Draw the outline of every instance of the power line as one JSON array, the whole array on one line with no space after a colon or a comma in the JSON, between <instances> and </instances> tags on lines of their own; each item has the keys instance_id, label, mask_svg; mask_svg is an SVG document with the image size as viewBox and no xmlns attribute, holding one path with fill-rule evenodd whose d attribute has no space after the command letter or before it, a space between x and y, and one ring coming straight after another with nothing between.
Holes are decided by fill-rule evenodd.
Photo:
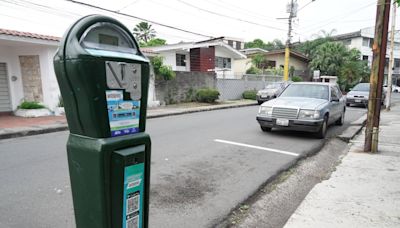
<instances>
[{"instance_id":1,"label":"power line","mask_svg":"<svg viewBox=\"0 0 400 228\"><path fill-rule=\"evenodd\" d=\"M373 1L375 2L369 3L369 4L356 9L351 11L344 14L340 14L339 16L335 16L323 21L321 21L313 25L305 27L306 28L311 28L306 30L305 32L317 29L323 27L332 23L336 22L335 20L340 17L340 20L349 16L353 14L351 13L359 12L359 11L369 7L375 4L377 2ZM329 22L322 25L319 25L325 22ZM317 25L319 26L314 26Z\"/></svg>"},{"instance_id":2,"label":"power line","mask_svg":"<svg viewBox=\"0 0 400 228\"><path fill-rule=\"evenodd\" d=\"M303 9L307 6L317 0L312 0L306 4L298 9L297 12L298 12Z\"/></svg>"},{"instance_id":3,"label":"power line","mask_svg":"<svg viewBox=\"0 0 400 228\"><path fill-rule=\"evenodd\" d=\"M241 6L240 7L232 4L231 2L227 3L223 1L207 0L206 1L208 2L219 7L222 7L227 10L232 11L238 12L242 14L246 14L259 19L272 22L274 23L285 24L285 23L278 21L274 18L263 15L256 12L245 9Z\"/></svg>"},{"instance_id":4,"label":"power line","mask_svg":"<svg viewBox=\"0 0 400 228\"><path fill-rule=\"evenodd\" d=\"M210 38L212 38L212 36L207 35L195 32L168 25L154 21L139 17L127 14L112 10L97 6L86 3L81 2L73 0L64 0L66 1L81 5L88 7L94 8L108 12L109 12L127 17L134 18L139 20L148 22L154 24L164 27L176 30L183 32L188 33L199 36Z\"/></svg>"},{"instance_id":5,"label":"power line","mask_svg":"<svg viewBox=\"0 0 400 228\"><path fill-rule=\"evenodd\" d=\"M234 17L227 15L226 15L216 12L205 9L194 5L181 0L176 0L181 3L188 6L199 10L202 11L219 16L243 22L250 24L256 25L259 26L268 28L282 31L286 31L287 30L283 29L258 23L246 20L239 18Z\"/></svg>"}]
</instances>

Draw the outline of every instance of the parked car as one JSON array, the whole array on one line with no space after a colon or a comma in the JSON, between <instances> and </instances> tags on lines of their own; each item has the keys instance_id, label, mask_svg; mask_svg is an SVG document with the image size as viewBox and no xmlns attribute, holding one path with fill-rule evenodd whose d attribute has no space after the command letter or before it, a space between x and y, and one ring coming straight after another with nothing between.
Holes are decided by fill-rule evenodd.
<instances>
[{"instance_id":1,"label":"parked car","mask_svg":"<svg viewBox=\"0 0 400 228\"><path fill-rule=\"evenodd\" d=\"M400 87L396 85L392 85L392 92L399 93L400 91ZM382 86L387 90L387 85Z\"/></svg>"},{"instance_id":2,"label":"parked car","mask_svg":"<svg viewBox=\"0 0 400 228\"><path fill-rule=\"evenodd\" d=\"M270 131L275 128L309 132L315 132L318 138L324 138L329 125L333 123L340 125L344 124L345 113L346 109L345 104L345 98L342 94L337 84L329 83L305 82L299 82L288 85L284 91L275 99L265 102L260 106L258 114L256 118L261 127L262 131Z\"/></svg>"},{"instance_id":3,"label":"parked car","mask_svg":"<svg viewBox=\"0 0 400 228\"><path fill-rule=\"evenodd\" d=\"M346 98L346 104L347 106L354 105L361 105L367 107L368 105L369 96L370 88L370 83L360 83L355 86L355 87L351 89L351 91L347 93ZM384 88L382 94L381 104L385 104L384 103L386 96L386 91Z\"/></svg>"},{"instance_id":4,"label":"parked car","mask_svg":"<svg viewBox=\"0 0 400 228\"><path fill-rule=\"evenodd\" d=\"M264 102L277 97L286 87L289 83L287 82L273 82L275 83L270 83L266 85L264 89L258 91L256 95L256 97L258 104L262 104Z\"/></svg>"}]
</instances>

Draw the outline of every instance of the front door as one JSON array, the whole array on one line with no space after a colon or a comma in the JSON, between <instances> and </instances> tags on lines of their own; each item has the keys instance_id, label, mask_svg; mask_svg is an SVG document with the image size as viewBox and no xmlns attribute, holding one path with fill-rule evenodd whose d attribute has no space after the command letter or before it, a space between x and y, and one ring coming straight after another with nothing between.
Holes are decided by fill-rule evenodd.
<instances>
[{"instance_id":1,"label":"front door","mask_svg":"<svg viewBox=\"0 0 400 228\"><path fill-rule=\"evenodd\" d=\"M10 95L9 84L8 80L6 63L0 63L0 113L3 112L8 112L12 111L10 99Z\"/></svg>"}]
</instances>

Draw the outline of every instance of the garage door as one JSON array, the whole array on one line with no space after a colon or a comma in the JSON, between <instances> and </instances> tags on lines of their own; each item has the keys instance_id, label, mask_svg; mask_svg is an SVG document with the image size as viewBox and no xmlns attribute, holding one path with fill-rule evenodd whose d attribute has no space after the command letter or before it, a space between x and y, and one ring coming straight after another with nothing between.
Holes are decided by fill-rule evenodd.
<instances>
[{"instance_id":1,"label":"garage door","mask_svg":"<svg viewBox=\"0 0 400 228\"><path fill-rule=\"evenodd\" d=\"M0 112L7 112L12 111L10 100L10 94L8 85L7 72L6 64L4 63L0 63Z\"/></svg>"}]
</instances>

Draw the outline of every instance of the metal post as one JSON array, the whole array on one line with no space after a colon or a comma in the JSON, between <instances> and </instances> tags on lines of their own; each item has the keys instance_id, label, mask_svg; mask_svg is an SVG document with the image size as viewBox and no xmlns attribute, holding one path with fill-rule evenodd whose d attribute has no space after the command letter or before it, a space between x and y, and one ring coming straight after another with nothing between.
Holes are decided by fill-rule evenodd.
<instances>
[{"instance_id":1,"label":"metal post","mask_svg":"<svg viewBox=\"0 0 400 228\"><path fill-rule=\"evenodd\" d=\"M396 3L394 0L393 4L392 15L391 23L392 23L391 27L390 42L390 57L388 69L388 78L386 102L386 110L389 111L390 111L391 102L392 86L392 78L394 67L394 58L393 54L394 46L394 35L395 31L396 11Z\"/></svg>"},{"instance_id":2,"label":"metal post","mask_svg":"<svg viewBox=\"0 0 400 228\"><path fill-rule=\"evenodd\" d=\"M289 77L289 68L290 50L291 33L292 27L292 19L294 14L293 9L294 5L294 1L292 0L291 0L290 7L290 12L288 20L289 29L288 27L288 37L286 42L285 53L284 73L284 81L288 81Z\"/></svg>"},{"instance_id":3,"label":"metal post","mask_svg":"<svg viewBox=\"0 0 400 228\"><path fill-rule=\"evenodd\" d=\"M370 84L370 90L368 106L368 113L365 137L364 152L371 152L375 153L378 151L379 127L382 92L382 87L384 75L385 58L386 54L388 30L390 6L390 0L378 0L375 29L374 43L372 48L373 54L373 60L371 69Z\"/></svg>"}]
</instances>

